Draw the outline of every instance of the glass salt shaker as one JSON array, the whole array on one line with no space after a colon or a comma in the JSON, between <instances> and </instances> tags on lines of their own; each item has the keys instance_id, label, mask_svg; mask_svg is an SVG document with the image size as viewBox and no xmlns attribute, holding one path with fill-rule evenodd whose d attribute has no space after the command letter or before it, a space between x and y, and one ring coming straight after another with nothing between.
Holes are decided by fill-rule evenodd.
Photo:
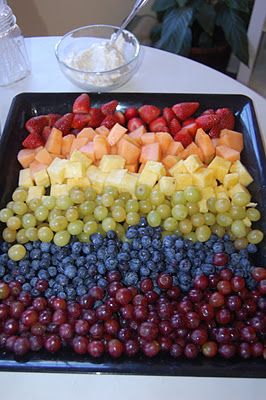
<instances>
[{"instance_id":1,"label":"glass salt shaker","mask_svg":"<svg viewBox=\"0 0 266 400\"><path fill-rule=\"evenodd\" d=\"M23 36L19 27L16 23L16 19L10 7L6 4L6 0L0 0L0 86L6 86L16 82L26 77L30 72L30 65L26 50Z\"/></svg>"}]
</instances>

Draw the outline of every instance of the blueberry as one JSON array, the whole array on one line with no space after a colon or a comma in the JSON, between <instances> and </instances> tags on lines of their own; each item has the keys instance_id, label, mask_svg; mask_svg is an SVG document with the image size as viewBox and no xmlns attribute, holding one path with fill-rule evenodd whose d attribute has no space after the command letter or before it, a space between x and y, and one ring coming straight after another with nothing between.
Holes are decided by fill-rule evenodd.
<instances>
[{"instance_id":1,"label":"blueberry","mask_svg":"<svg viewBox=\"0 0 266 400\"><path fill-rule=\"evenodd\" d=\"M83 279L81 277L75 276L77 277L73 278L72 282L74 287L76 287L83 284Z\"/></svg>"},{"instance_id":2,"label":"blueberry","mask_svg":"<svg viewBox=\"0 0 266 400\"><path fill-rule=\"evenodd\" d=\"M40 249L36 249L36 248L30 251L30 256L31 260L40 260L41 258L41 251Z\"/></svg>"},{"instance_id":3,"label":"blueberry","mask_svg":"<svg viewBox=\"0 0 266 400\"><path fill-rule=\"evenodd\" d=\"M202 262L201 263L201 259L199 258L194 258L194 260L192 260L192 263L193 267L200 267Z\"/></svg>"},{"instance_id":4,"label":"blueberry","mask_svg":"<svg viewBox=\"0 0 266 400\"><path fill-rule=\"evenodd\" d=\"M148 250L142 249L141 251L140 249L139 255L139 259L143 262L147 262L150 258L150 254Z\"/></svg>"},{"instance_id":5,"label":"blueberry","mask_svg":"<svg viewBox=\"0 0 266 400\"><path fill-rule=\"evenodd\" d=\"M77 268L73 265L71 264L67 266L66 267L64 270L65 275L69 278L72 279L76 276L77 272Z\"/></svg>"},{"instance_id":6,"label":"blueberry","mask_svg":"<svg viewBox=\"0 0 266 400\"><path fill-rule=\"evenodd\" d=\"M69 281L68 277L63 274L58 274L56 278L55 277L56 282L62 286L67 286Z\"/></svg>"},{"instance_id":7,"label":"blueberry","mask_svg":"<svg viewBox=\"0 0 266 400\"><path fill-rule=\"evenodd\" d=\"M132 248L135 250L140 250L142 247L141 241L138 239L133 239L132 244Z\"/></svg>"},{"instance_id":8,"label":"blueberry","mask_svg":"<svg viewBox=\"0 0 266 400\"><path fill-rule=\"evenodd\" d=\"M175 258L175 252L174 248L166 248L164 251L164 252L166 259L169 259L170 260Z\"/></svg>"},{"instance_id":9,"label":"blueberry","mask_svg":"<svg viewBox=\"0 0 266 400\"><path fill-rule=\"evenodd\" d=\"M140 267L141 267L141 263L139 259L131 259L129 262L129 266L131 271L135 271L133 272L139 271Z\"/></svg>"},{"instance_id":10,"label":"blueberry","mask_svg":"<svg viewBox=\"0 0 266 400\"><path fill-rule=\"evenodd\" d=\"M241 268L248 269L251 267L250 261L246 258L242 258L241 256L239 263L239 265Z\"/></svg>"},{"instance_id":11,"label":"blueberry","mask_svg":"<svg viewBox=\"0 0 266 400\"><path fill-rule=\"evenodd\" d=\"M134 272L129 272L125 274L124 278L124 282L126 286L136 286L138 282L139 278L138 279L138 274Z\"/></svg>"},{"instance_id":12,"label":"blueberry","mask_svg":"<svg viewBox=\"0 0 266 400\"><path fill-rule=\"evenodd\" d=\"M114 245L108 245L106 252L109 256L113 256L117 254L117 247Z\"/></svg>"},{"instance_id":13,"label":"blueberry","mask_svg":"<svg viewBox=\"0 0 266 400\"><path fill-rule=\"evenodd\" d=\"M102 262L98 262L97 265L97 272L102 275L106 275L105 274L107 270L105 266Z\"/></svg>"},{"instance_id":14,"label":"blueberry","mask_svg":"<svg viewBox=\"0 0 266 400\"><path fill-rule=\"evenodd\" d=\"M62 264L62 260L58 261L60 260L58 260L56 255L52 255L51 260L51 264L55 266L60 265Z\"/></svg>"},{"instance_id":15,"label":"blueberry","mask_svg":"<svg viewBox=\"0 0 266 400\"><path fill-rule=\"evenodd\" d=\"M166 269L166 273L170 274L172 274L170 275L175 274L176 270L176 268L174 266L168 265Z\"/></svg>"},{"instance_id":16,"label":"blueberry","mask_svg":"<svg viewBox=\"0 0 266 400\"><path fill-rule=\"evenodd\" d=\"M105 261L105 265L107 270L109 271L113 271L114 270L118 267L118 263L117 259L112 257L108 257Z\"/></svg>"},{"instance_id":17,"label":"blueberry","mask_svg":"<svg viewBox=\"0 0 266 400\"><path fill-rule=\"evenodd\" d=\"M69 256L65 257L62 261L62 265L66 265L71 264L71 263L73 260L71 256Z\"/></svg>"},{"instance_id":18,"label":"blueberry","mask_svg":"<svg viewBox=\"0 0 266 400\"><path fill-rule=\"evenodd\" d=\"M39 297L41 293L38 289L34 288L31 290L31 295L34 297Z\"/></svg>"},{"instance_id":19,"label":"blueberry","mask_svg":"<svg viewBox=\"0 0 266 400\"><path fill-rule=\"evenodd\" d=\"M104 240L102 235L98 233L95 233L90 236L90 239L92 243L96 248L100 247L103 243L103 239Z\"/></svg>"},{"instance_id":20,"label":"blueberry","mask_svg":"<svg viewBox=\"0 0 266 400\"><path fill-rule=\"evenodd\" d=\"M157 271L161 272L165 270L165 266L164 262L158 262L157 265Z\"/></svg>"},{"instance_id":21,"label":"blueberry","mask_svg":"<svg viewBox=\"0 0 266 400\"><path fill-rule=\"evenodd\" d=\"M190 275L186 273L180 273L179 276L179 280L181 284L186 285L190 285L192 280Z\"/></svg>"},{"instance_id":22,"label":"blueberry","mask_svg":"<svg viewBox=\"0 0 266 400\"><path fill-rule=\"evenodd\" d=\"M111 230L109 230L108 232L107 230L106 237L108 239L117 239L117 236L115 231Z\"/></svg>"},{"instance_id":23,"label":"blueberry","mask_svg":"<svg viewBox=\"0 0 266 400\"><path fill-rule=\"evenodd\" d=\"M257 251L257 246L254 244L250 244L252 243L248 244L247 248L246 248L249 254L250 253L256 253Z\"/></svg>"},{"instance_id":24,"label":"blueberry","mask_svg":"<svg viewBox=\"0 0 266 400\"><path fill-rule=\"evenodd\" d=\"M0 278L2 278L5 274L6 270L5 272L5 267L2 265L0 265Z\"/></svg>"},{"instance_id":25,"label":"blueberry","mask_svg":"<svg viewBox=\"0 0 266 400\"><path fill-rule=\"evenodd\" d=\"M52 297L53 295L53 290L50 288L48 288L45 292L45 297L48 298Z\"/></svg>"},{"instance_id":26,"label":"blueberry","mask_svg":"<svg viewBox=\"0 0 266 400\"><path fill-rule=\"evenodd\" d=\"M38 278L37 277L33 277L30 281L30 285L33 287L35 287L38 280Z\"/></svg>"},{"instance_id":27,"label":"blueberry","mask_svg":"<svg viewBox=\"0 0 266 400\"><path fill-rule=\"evenodd\" d=\"M8 255L9 254L5 253L1 255L0 258L0 265L2 265L6 264L9 259Z\"/></svg>"},{"instance_id":28,"label":"blueberry","mask_svg":"<svg viewBox=\"0 0 266 400\"><path fill-rule=\"evenodd\" d=\"M21 261L19 264L19 270L22 275L26 275L28 274L30 270L30 266L28 261L24 261L24 259L22 263Z\"/></svg>"},{"instance_id":29,"label":"blueberry","mask_svg":"<svg viewBox=\"0 0 266 400\"><path fill-rule=\"evenodd\" d=\"M3 281L6 283L10 283L13 279L12 275L11 274L7 274L3 277Z\"/></svg>"},{"instance_id":30,"label":"blueberry","mask_svg":"<svg viewBox=\"0 0 266 400\"><path fill-rule=\"evenodd\" d=\"M215 271L215 269L213 265L209 263L205 263L203 264L202 265L202 271L205 275L209 276L209 275L214 273Z\"/></svg>"},{"instance_id":31,"label":"blueberry","mask_svg":"<svg viewBox=\"0 0 266 400\"><path fill-rule=\"evenodd\" d=\"M76 265L77 267L81 267L84 266L84 265L86 261L85 257L83 256L79 256L76 261Z\"/></svg>"},{"instance_id":32,"label":"blueberry","mask_svg":"<svg viewBox=\"0 0 266 400\"><path fill-rule=\"evenodd\" d=\"M1 249L3 252L7 252L10 246L11 245L6 242L2 242L1 245Z\"/></svg>"},{"instance_id":33,"label":"blueberry","mask_svg":"<svg viewBox=\"0 0 266 400\"><path fill-rule=\"evenodd\" d=\"M248 257L248 253L247 249L241 249L239 252L239 254L243 257Z\"/></svg>"},{"instance_id":34,"label":"blueberry","mask_svg":"<svg viewBox=\"0 0 266 400\"><path fill-rule=\"evenodd\" d=\"M52 277L50 280L49 278L48 284L51 289L54 285L55 283L55 281Z\"/></svg>"},{"instance_id":35,"label":"blueberry","mask_svg":"<svg viewBox=\"0 0 266 400\"><path fill-rule=\"evenodd\" d=\"M101 287L102 288L106 288L108 285L108 281L106 279L102 278L101 278L97 280L97 286Z\"/></svg>"},{"instance_id":36,"label":"blueberry","mask_svg":"<svg viewBox=\"0 0 266 400\"><path fill-rule=\"evenodd\" d=\"M87 288L83 285L78 285L76 289L76 292L78 296L82 296L86 294L87 292Z\"/></svg>"},{"instance_id":37,"label":"blueberry","mask_svg":"<svg viewBox=\"0 0 266 400\"><path fill-rule=\"evenodd\" d=\"M135 250L131 250L130 253L130 257L133 258L138 258L138 256L139 252Z\"/></svg>"},{"instance_id":38,"label":"blueberry","mask_svg":"<svg viewBox=\"0 0 266 400\"><path fill-rule=\"evenodd\" d=\"M137 237L138 235L137 228L134 226L130 226L127 230L125 235L127 239L128 238L129 239L133 239Z\"/></svg>"},{"instance_id":39,"label":"blueberry","mask_svg":"<svg viewBox=\"0 0 266 400\"><path fill-rule=\"evenodd\" d=\"M8 260L7 265L8 269L10 270L18 265L17 264L16 262L12 260Z\"/></svg>"},{"instance_id":40,"label":"blueberry","mask_svg":"<svg viewBox=\"0 0 266 400\"><path fill-rule=\"evenodd\" d=\"M56 245L52 243L50 247L50 251L53 255L54 254L58 253L59 249L61 248Z\"/></svg>"},{"instance_id":41,"label":"blueberry","mask_svg":"<svg viewBox=\"0 0 266 400\"><path fill-rule=\"evenodd\" d=\"M69 255L69 249L65 247L63 247L56 253L56 257L58 261L62 261L65 257Z\"/></svg>"},{"instance_id":42,"label":"blueberry","mask_svg":"<svg viewBox=\"0 0 266 400\"><path fill-rule=\"evenodd\" d=\"M194 249L197 250L201 250L203 247L204 246L203 243L202 243L198 241L194 243Z\"/></svg>"},{"instance_id":43,"label":"blueberry","mask_svg":"<svg viewBox=\"0 0 266 400\"><path fill-rule=\"evenodd\" d=\"M145 227L138 227L137 230L137 237L141 237L140 238L146 235L147 235L147 231Z\"/></svg>"},{"instance_id":44,"label":"blueberry","mask_svg":"<svg viewBox=\"0 0 266 400\"><path fill-rule=\"evenodd\" d=\"M162 244L161 240L157 239L154 239L152 242L152 247L157 250L160 250L162 248Z\"/></svg>"},{"instance_id":45,"label":"blueberry","mask_svg":"<svg viewBox=\"0 0 266 400\"><path fill-rule=\"evenodd\" d=\"M27 283L27 282L23 284L22 287L23 291L31 291L32 289L32 288L30 284L31 283Z\"/></svg>"},{"instance_id":46,"label":"blueberry","mask_svg":"<svg viewBox=\"0 0 266 400\"><path fill-rule=\"evenodd\" d=\"M245 275L244 271L240 268L238 268L234 270L234 274L241 277L244 277Z\"/></svg>"},{"instance_id":47,"label":"blueberry","mask_svg":"<svg viewBox=\"0 0 266 400\"><path fill-rule=\"evenodd\" d=\"M120 252L119 254L118 252L117 259L119 262L128 261L130 259L130 255L128 253L124 252Z\"/></svg>"},{"instance_id":48,"label":"blueberry","mask_svg":"<svg viewBox=\"0 0 266 400\"><path fill-rule=\"evenodd\" d=\"M97 273L97 269L95 265L89 265L87 269L88 274L91 278L92 277Z\"/></svg>"},{"instance_id":49,"label":"blueberry","mask_svg":"<svg viewBox=\"0 0 266 400\"><path fill-rule=\"evenodd\" d=\"M92 245L88 243L84 243L82 248L83 254L88 255L93 251L93 247Z\"/></svg>"},{"instance_id":50,"label":"blueberry","mask_svg":"<svg viewBox=\"0 0 266 400\"><path fill-rule=\"evenodd\" d=\"M24 284L26 282L26 278L22 275L17 275L15 278L16 281L22 284Z\"/></svg>"},{"instance_id":51,"label":"blueberry","mask_svg":"<svg viewBox=\"0 0 266 400\"><path fill-rule=\"evenodd\" d=\"M193 249L189 249L187 252L187 256L191 259L193 260L197 255L197 252Z\"/></svg>"},{"instance_id":52,"label":"blueberry","mask_svg":"<svg viewBox=\"0 0 266 400\"><path fill-rule=\"evenodd\" d=\"M84 267L80 267L78 270L78 277L81 277L83 280L87 275L87 269Z\"/></svg>"},{"instance_id":53,"label":"blueberry","mask_svg":"<svg viewBox=\"0 0 266 400\"><path fill-rule=\"evenodd\" d=\"M40 271L39 269L38 275L39 279L48 280L49 278L49 274L47 270L41 269Z\"/></svg>"},{"instance_id":54,"label":"blueberry","mask_svg":"<svg viewBox=\"0 0 266 400\"><path fill-rule=\"evenodd\" d=\"M149 268L142 266L140 269L140 274L142 277L146 277L150 275L150 271Z\"/></svg>"},{"instance_id":55,"label":"blueberry","mask_svg":"<svg viewBox=\"0 0 266 400\"><path fill-rule=\"evenodd\" d=\"M150 236L145 235L145 237L144 235L141 239L141 245L145 248L147 248L151 246L152 242L152 240Z\"/></svg>"},{"instance_id":56,"label":"blueberry","mask_svg":"<svg viewBox=\"0 0 266 400\"><path fill-rule=\"evenodd\" d=\"M202 261L205 260L205 252L203 250L199 250L196 254L196 257L200 260Z\"/></svg>"},{"instance_id":57,"label":"blueberry","mask_svg":"<svg viewBox=\"0 0 266 400\"><path fill-rule=\"evenodd\" d=\"M27 249L25 250L31 251L33 248L33 244L31 242L27 242L29 243L24 244L24 247Z\"/></svg>"},{"instance_id":58,"label":"blueberry","mask_svg":"<svg viewBox=\"0 0 266 400\"><path fill-rule=\"evenodd\" d=\"M40 244L40 247L41 251L49 253L51 247L51 243L47 243L43 242Z\"/></svg>"},{"instance_id":59,"label":"blueberry","mask_svg":"<svg viewBox=\"0 0 266 400\"><path fill-rule=\"evenodd\" d=\"M128 271L129 270L129 266L128 262L124 261L122 262L120 262L118 267L119 271L124 272Z\"/></svg>"},{"instance_id":60,"label":"blueberry","mask_svg":"<svg viewBox=\"0 0 266 400\"><path fill-rule=\"evenodd\" d=\"M159 275L160 274L156 271L152 271L150 274L150 277L155 283L157 279Z\"/></svg>"},{"instance_id":61,"label":"blueberry","mask_svg":"<svg viewBox=\"0 0 266 400\"><path fill-rule=\"evenodd\" d=\"M241 255L238 253L232 253L230 257L230 260L231 264L236 265L238 264L241 258Z\"/></svg>"},{"instance_id":62,"label":"blueberry","mask_svg":"<svg viewBox=\"0 0 266 400\"><path fill-rule=\"evenodd\" d=\"M80 254L80 253L82 250L82 243L80 242L75 242L71 244L71 248L72 252L76 254Z\"/></svg>"},{"instance_id":63,"label":"blueberry","mask_svg":"<svg viewBox=\"0 0 266 400\"><path fill-rule=\"evenodd\" d=\"M62 299L66 299L67 297L66 293L62 291L58 293L57 296L58 297Z\"/></svg>"},{"instance_id":64,"label":"blueberry","mask_svg":"<svg viewBox=\"0 0 266 400\"><path fill-rule=\"evenodd\" d=\"M235 252L235 248L232 242L230 241L226 242L225 241L224 246L225 252L230 255L231 254Z\"/></svg>"},{"instance_id":65,"label":"blueberry","mask_svg":"<svg viewBox=\"0 0 266 400\"><path fill-rule=\"evenodd\" d=\"M230 235L226 234L223 236L223 241L230 241Z\"/></svg>"},{"instance_id":66,"label":"blueberry","mask_svg":"<svg viewBox=\"0 0 266 400\"><path fill-rule=\"evenodd\" d=\"M157 267L155 263L151 260L150 260L148 261L147 262L147 268L148 268L152 271L156 270Z\"/></svg>"},{"instance_id":67,"label":"blueberry","mask_svg":"<svg viewBox=\"0 0 266 400\"><path fill-rule=\"evenodd\" d=\"M222 242L218 242L217 240L217 242L213 244L213 249L214 253L219 253L224 251L224 244Z\"/></svg>"},{"instance_id":68,"label":"blueberry","mask_svg":"<svg viewBox=\"0 0 266 400\"><path fill-rule=\"evenodd\" d=\"M130 244L128 242L124 242L122 245L122 249L121 250L125 252L129 252L130 250Z\"/></svg>"},{"instance_id":69,"label":"blueberry","mask_svg":"<svg viewBox=\"0 0 266 400\"><path fill-rule=\"evenodd\" d=\"M31 267L34 271L38 271L40 268L40 264L39 260L33 260L31 263Z\"/></svg>"},{"instance_id":70,"label":"blueberry","mask_svg":"<svg viewBox=\"0 0 266 400\"><path fill-rule=\"evenodd\" d=\"M174 244L174 240L172 236L168 235L164 237L163 240L163 246L166 248L172 248Z\"/></svg>"},{"instance_id":71,"label":"blueberry","mask_svg":"<svg viewBox=\"0 0 266 400\"><path fill-rule=\"evenodd\" d=\"M90 263L91 264L95 264L97 262L97 258L95 254L89 254L91 255L87 255L86 258L86 262Z\"/></svg>"},{"instance_id":72,"label":"blueberry","mask_svg":"<svg viewBox=\"0 0 266 400\"><path fill-rule=\"evenodd\" d=\"M183 252L176 252L174 258L175 256L175 260L178 262L180 262L183 258L184 257Z\"/></svg>"},{"instance_id":73,"label":"blueberry","mask_svg":"<svg viewBox=\"0 0 266 400\"><path fill-rule=\"evenodd\" d=\"M146 227L148 225L147 222L146 218L145 217L141 217L140 219L139 226L142 227Z\"/></svg>"},{"instance_id":74,"label":"blueberry","mask_svg":"<svg viewBox=\"0 0 266 400\"><path fill-rule=\"evenodd\" d=\"M98 261L99 260L105 260L106 256L106 249L103 247L102 247L98 249L96 254L97 254Z\"/></svg>"},{"instance_id":75,"label":"blueberry","mask_svg":"<svg viewBox=\"0 0 266 400\"><path fill-rule=\"evenodd\" d=\"M39 264L40 268L44 269L48 269L48 268L50 265L50 261L45 259L41 259Z\"/></svg>"},{"instance_id":76,"label":"blueberry","mask_svg":"<svg viewBox=\"0 0 266 400\"><path fill-rule=\"evenodd\" d=\"M195 270L193 272L193 276L199 276L203 274L203 273L202 269L198 267L199 268L195 268Z\"/></svg>"},{"instance_id":77,"label":"blueberry","mask_svg":"<svg viewBox=\"0 0 266 400\"><path fill-rule=\"evenodd\" d=\"M161 261L161 253L159 251L155 250L154 252L153 250L152 256L151 258L153 262L157 263Z\"/></svg>"}]
</instances>

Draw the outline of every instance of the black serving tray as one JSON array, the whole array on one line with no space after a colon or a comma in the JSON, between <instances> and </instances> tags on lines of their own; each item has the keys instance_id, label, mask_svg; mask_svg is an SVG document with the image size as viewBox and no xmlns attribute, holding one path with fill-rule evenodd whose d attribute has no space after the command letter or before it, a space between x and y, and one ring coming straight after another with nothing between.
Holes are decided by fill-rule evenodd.
<instances>
[{"instance_id":1,"label":"black serving tray","mask_svg":"<svg viewBox=\"0 0 266 400\"><path fill-rule=\"evenodd\" d=\"M228 361L218 357L212 360L200 357L195 360L180 359L176 360L166 355L161 355L151 359L140 355L131 359L124 357L118 360L113 360L109 357L105 356L98 360L92 360L85 356L78 356L73 351L65 349L55 355L51 355L46 352L32 353L22 358L16 358L11 354L0 349L0 370L52 372L103 373L135 374L142 375L194 376L209 377L240 377L261 378L266 377L266 362L262 359L243 360L237 357ZM211 94L175 94L153 93L90 93L92 105L96 107L115 98L119 101L119 106L121 110L131 106L139 106L143 104L153 104L163 108L179 102L192 101L199 101L201 105L199 113L205 109L228 107L234 111L236 118L236 129L244 133L244 150L242 154L242 161L255 180L248 189L252 192L252 200L258 203L262 216L257 226L266 233L266 162L264 150L251 98L241 95ZM0 143L0 208L10 201L12 191L17 187L19 167L16 156L21 147L21 143L27 134L24 128L25 121L33 116L50 113L69 113L74 100L81 93L21 93L14 98L9 112ZM260 245L259 251L254 258L254 265L266 265L266 238Z\"/></svg>"}]
</instances>

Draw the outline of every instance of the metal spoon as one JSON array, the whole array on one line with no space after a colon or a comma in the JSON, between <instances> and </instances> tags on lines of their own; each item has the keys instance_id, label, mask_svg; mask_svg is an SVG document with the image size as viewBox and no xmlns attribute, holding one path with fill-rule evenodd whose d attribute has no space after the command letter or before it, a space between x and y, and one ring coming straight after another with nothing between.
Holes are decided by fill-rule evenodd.
<instances>
[{"instance_id":1,"label":"metal spoon","mask_svg":"<svg viewBox=\"0 0 266 400\"><path fill-rule=\"evenodd\" d=\"M135 16L139 11L149 0L136 0L136 1L129 15L125 18L120 27L112 36L109 43L110 46L113 46L115 42L121 33L130 22Z\"/></svg>"}]
</instances>

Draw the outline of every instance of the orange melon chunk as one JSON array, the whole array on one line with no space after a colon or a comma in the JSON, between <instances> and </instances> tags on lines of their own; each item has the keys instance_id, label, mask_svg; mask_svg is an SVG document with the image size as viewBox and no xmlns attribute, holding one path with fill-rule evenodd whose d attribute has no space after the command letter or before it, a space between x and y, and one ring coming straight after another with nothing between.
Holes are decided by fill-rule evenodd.
<instances>
[{"instance_id":1,"label":"orange melon chunk","mask_svg":"<svg viewBox=\"0 0 266 400\"><path fill-rule=\"evenodd\" d=\"M69 135L64 136L62 140L61 154L66 157L70 154L71 147L74 139L75 139L75 135L71 134L67 134Z\"/></svg>"},{"instance_id":2,"label":"orange melon chunk","mask_svg":"<svg viewBox=\"0 0 266 400\"><path fill-rule=\"evenodd\" d=\"M61 154L62 140L62 132L56 128L52 128L51 132L49 136L45 145L45 147L49 153L56 154Z\"/></svg>"},{"instance_id":3,"label":"orange melon chunk","mask_svg":"<svg viewBox=\"0 0 266 400\"><path fill-rule=\"evenodd\" d=\"M221 131L221 135L219 139L219 145L224 145L232 148L240 152L242 151L244 146L243 141L243 137L242 133L226 129L224 129Z\"/></svg>"},{"instance_id":4,"label":"orange melon chunk","mask_svg":"<svg viewBox=\"0 0 266 400\"><path fill-rule=\"evenodd\" d=\"M95 136L93 140L94 146L94 151L96 160L100 160L103 156L109 154L110 148L110 146L106 138L106 137L98 135L96 136Z\"/></svg>"},{"instance_id":5,"label":"orange melon chunk","mask_svg":"<svg viewBox=\"0 0 266 400\"><path fill-rule=\"evenodd\" d=\"M31 178L34 179L34 175L35 173L40 171L44 169L47 169L48 165L41 163L38 162L38 161L34 161L29 165Z\"/></svg>"},{"instance_id":6,"label":"orange melon chunk","mask_svg":"<svg viewBox=\"0 0 266 400\"><path fill-rule=\"evenodd\" d=\"M215 155L215 149L211 140L208 134L205 133L203 129L199 128L201 129L198 129L195 137L195 142L202 151L203 155L203 159L204 163L208 164L211 162Z\"/></svg>"},{"instance_id":7,"label":"orange melon chunk","mask_svg":"<svg viewBox=\"0 0 266 400\"><path fill-rule=\"evenodd\" d=\"M118 142L117 147L117 154L120 155L126 159L126 164L134 164L138 162L141 151L139 147L135 144L133 140L126 135Z\"/></svg>"},{"instance_id":8,"label":"orange melon chunk","mask_svg":"<svg viewBox=\"0 0 266 400\"><path fill-rule=\"evenodd\" d=\"M156 137L154 132L148 132L144 133L141 137L141 142L143 145L150 144L154 143L156 141Z\"/></svg>"},{"instance_id":9,"label":"orange melon chunk","mask_svg":"<svg viewBox=\"0 0 266 400\"><path fill-rule=\"evenodd\" d=\"M219 146L219 138L212 138L211 141L212 139L212 143L215 148L218 144Z\"/></svg>"},{"instance_id":10,"label":"orange melon chunk","mask_svg":"<svg viewBox=\"0 0 266 400\"><path fill-rule=\"evenodd\" d=\"M173 137L167 132L157 132L155 133L156 141L159 143L163 154L167 154L167 151L169 147L174 141Z\"/></svg>"},{"instance_id":11,"label":"orange melon chunk","mask_svg":"<svg viewBox=\"0 0 266 400\"><path fill-rule=\"evenodd\" d=\"M139 167L138 173L141 173L143 170L146 164L147 163L141 163Z\"/></svg>"},{"instance_id":12,"label":"orange melon chunk","mask_svg":"<svg viewBox=\"0 0 266 400\"><path fill-rule=\"evenodd\" d=\"M184 148L181 142L173 141L172 142L168 147L166 153L166 155L174 155L176 156L180 154L184 149Z\"/></svg>"},{"instance_id":13,"label":"orange melon chunk","mask_svg":"<svg viewBox=\"0 0 266 400\"><path fill-rule=\"evenodd\" d=\"M233 162L237 160L240 160L240 152L234 149L224 145L218 145L216 148L216 155L221 157L229 161Z\"/></svg>"},{"instance_id":14,"label":"orange melon chunk","mask_svg":"<svg viewBox=\"0 0 266 400\"><path fill-rule=\"evenodd\" d=\"M83 146L78 150L81 152L85 154L95 163L95 157L94 144L93 142L89 142L84 146Z\"/></svg>"},{"instance_id":15,"label":"orange melon chunk","mask_svg":"<svg viewBox=\"0 0 266 400\"><path fill-rule=\"evenodd\" d=\"M32 161L33 162L35 158L35 149L21 149L18 153L17 158L19 162L23 168L28 168L28 167Z\"/></svg>"},{"instance_id":16,"label":"orange melon chunk","mask_svg":"<svg viewBox=\"0 0 266 400\"><path fill-rule=\"evenodd\" d=\"M86 138L89 140L87 141L92 141L93 139L96 135L96 133L93 128L89 127L88 128L84 128L78 133L77 138Z\"/></svg>"},{"instance_id":17,"label":"orange melon chunk","mask_svg":"<svg viewBox=\"0 0 266 400\"><path fill-rule=\"evenodd\" d=\"M35 156L35 160L39 162L40 163L50 165L50 164L52 161L53 160L50 154L45 147L43 148L37 152Z\"/></svg>"},{"instance_id":18,"label":"orange melon chunk","mask_svg":"<svg viewBox=\"0 0 266 400\"><path fill-rule=\"evenodd\" d=\"M108 137L106 136L108 136L110 131L109 130L108 128L103 125L101 126L96 128L95 131L98 134L102 136Z\"/></svg>"},{"instance_id":19,"label":"orange melon chunk","mask_svg":"<svg viewBox=\"0 0 266 400\"><path fill-rule=\"evenodd\" d=\"M82 147L86 145L88 142L88 138L84 137L78 138L77 136L73 141L71 146L70 153L71 155L74 150L78 150Z\"/></svg>"},{"instance_id":20,"label":"orange melon chunk","mask_svg":"<svg viewBox=\"0 0 266 400\"><path fill-rule=\"evenodd\" d=\"M128 136L135 140L135 142L139 145L141 145L142 144L141 137L146 131L145 127L142 124L140 127L129 133L128 132Z\"/></svg>"},{"instance_id":21,"label":"orange melon chunk","mask_svg":"<svg viewBox=\"0 0 266 400\"><path fill-rule=\"evenodd\" d=\"M133 164L125 165L125 169L126 169L130 172L134 173L138 172L138 163Z\"/></svg>"},{"instance_id":22,"label":"orange melon chunk","mask_svg":"<svg viewBox=\"0 0 266 400\"><path fill-rule=\"evenodd\" d=\"M127 129L118 123L116 123L111 129L109 134L108 135L107 140L111 146L115 145L124 135L127 131Z\"/></svg>"},{"instance_id":23,"label":"orange melon chunk","mask_svg":"<svg viewBox=\"0 0 266 400\"><path fill-rule=\"evenodd\" d=\"M114 146L111 146L110 150L110 154L113 155L117 155L117 145L112 145Z\"/></svg>"},{"instance_id":24,"label":"orange melon chunk","mask_svg":"<svg viewBox=\"0 0 266 400\"><path fill-rule=\"evenodd\" d=\"M193 142L185 148L179 155L180 159L185 159L189 156L193 154L196 155L198 155L202 162L204 158L203 155L202 150Z\"/></svg>"},{"instance_id":25,"label":"orange melon chunk","mask_svg":"<svg viewBox=\"0 0 266 400\"><path fill-rule=\"evenodd\" d=\"M140 161L141 163L145 163L149 160L156 161L160 161L161 159L161 150L160 145L157 141L156 143L152 143L144 145L141 150Z\"/></svg>"},{"instance_id":26,"label":"orange melon chunk","mask_svg":"<svg viewBox=\"0 0 266 400\"><path fill-rule=\"evenodd\" d=\"M179 161L179 157L177 156L172 155L168 155L162 159L162 162L166 169L167 170L168 170L173 166Z\"/></svg>"}]
</instances>

